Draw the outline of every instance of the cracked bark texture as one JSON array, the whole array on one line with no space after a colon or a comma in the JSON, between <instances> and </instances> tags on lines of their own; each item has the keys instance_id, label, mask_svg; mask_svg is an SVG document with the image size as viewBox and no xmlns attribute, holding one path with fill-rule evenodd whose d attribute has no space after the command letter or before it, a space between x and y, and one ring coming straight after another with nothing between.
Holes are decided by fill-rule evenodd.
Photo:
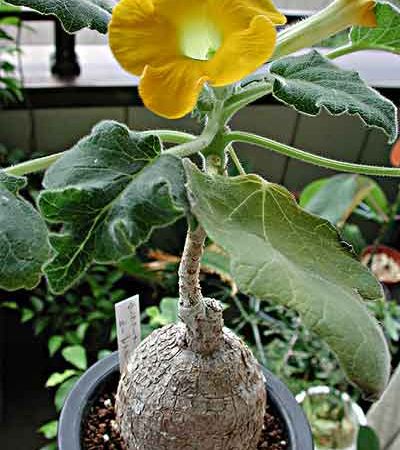
<instances>
[{"instance_id":1,"label":"cracked bark texture","mask_svg":"<svg viewBox=\"0 0 400 450\"><path fill-rule=\"evenodd\" d=\"M256 360L243 342L231 332L223 327L222 309L217 301L202 297L199 282L200 263L205 237L204 231L200 227L193 231L189 230L179 272L180 278L180 295L179 312L182 323L167 326L152 333L134 352L120 381L116 402L117 418L122 436L129 450L256 450L262 430L266 399L264 380Z\"/></svg>"}]
</instances>

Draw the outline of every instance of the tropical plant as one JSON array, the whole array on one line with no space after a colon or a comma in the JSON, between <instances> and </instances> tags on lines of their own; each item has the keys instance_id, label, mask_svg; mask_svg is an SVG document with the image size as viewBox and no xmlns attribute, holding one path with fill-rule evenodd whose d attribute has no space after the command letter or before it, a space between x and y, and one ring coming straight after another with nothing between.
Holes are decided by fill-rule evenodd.
<instances>
[{"instance_id":1,"label":"tropical plant","mask_svg":"<svg viewBox=\"0 0 400 450\"><path fill-rule=\"evenodd\" d=\"M44 286L36 289L30 298L19 298L17 302L3 302L1 306L19 312L23 324L31 324L35 336L44 336L47 341L50 360L57 360L57 370L50 374L45 387L54 390L55 411L59 412L67 395L89 364L109 354L116 349L116 334L113 304L123 298L128 297L132 287L132 281L143 283L151 288L151 298L157 302L157 297L167 294L172 297L163 297L158 303L147 307L142 315L142 338L148 337L153 330L178 322L178 293L169 279L179 263L179 258L163 252L151 250L147 252L151 259L145 263L136 258L124 262L123 266L130 274L117 268L110 270L96 265L85 276L82 284L62 296L56 296L47 291ZM335 357L324 342L304 327L297 315L284 307L265 304L261 306L259 300L236 293L231 284L232 280L229 274L229 264L222 259L223 254L213 246L208 246L202 260L203 286L208 295L223 299L226 311L226 326L242 336L254 352L259 361L280 377L296 394L313 386L326 385L349 393L356 402L360 392L349 385ZM396 351L399 342L400 320L400 308L394 300L368 304L379 322L383 324L392 352ZM42 450L56 449L57 420L53 418L39 428L39 432L50 441ZM137 286L143 293L143 287Z\"/></svg>"},{"instance_id":2,"label":"tropical plant","mask_svg":"<svg viewBox=\"0 0 400 450\"><path fill-rule=\"evenodd\" d=\"M269 0L200 1L152 0L90 1L12 0L13 4L30 6L44 13L56 14L71 33L87 26L109 35L111 49L119 63L129 72L140 77L139 92L146 107L167 118L179 118L193 110L199 98L197 116L204 120L201 136L166 130L135 132L114 121L100 123L71 150L4 169L0 174L0 249L1 253L0 286L7 290L32 289L44 274L52 291L62 293L78 282L93 263L115 263L127 257L157 229L187 216L189 228L179 270L179 315L181 323L156 330L135 350L119 385L116 407L120 432L129 450L202 448L256 449L263 424L266 399L264 381L256 360L240 339L223 328L222 308L216 300L203 297L199 284L200 260L207 235L229 255L234 282L243 293L287 306L299 314L304 325L324 339L337 356L349 379L371 397L378 397L386 387L390 372L390 354L382 331L364 303L382 298L381 285L344 245L331 223L301 209L287 189L245 172L233 147L234 142L245 142L334 169L363 174L399 176L400 169L368 166L330 160L254 134L229 130L229 121L240 109L267 94L307 115L317 115L323 108L333 115L347 113L359 116L367 126L382 129L391 143L398 137L396 106L365 84L356 73L342 70L331 60L349 52L371 48L397 52L396 33L388 33L388 20L395 25L400 15L396 7L371 0L337 0L313 16L279 32L277 28L285 24L285 18ZM315 49L297 56L293 54L353 25L349 44L324 56ZM47 169L36 209L20 195L27 182L25 174ZM227 160L235 164L241 176L226 177ZM188 158L199 154L203 166L199 168ZM224 415L213 406L224 398ZM174 414L163 420L173 402ZM256 76L250 74L269 60ZM45 222L53 225L50 235ZM163 143L176 144L166 150Z\"/></svg>"}]
</instances>

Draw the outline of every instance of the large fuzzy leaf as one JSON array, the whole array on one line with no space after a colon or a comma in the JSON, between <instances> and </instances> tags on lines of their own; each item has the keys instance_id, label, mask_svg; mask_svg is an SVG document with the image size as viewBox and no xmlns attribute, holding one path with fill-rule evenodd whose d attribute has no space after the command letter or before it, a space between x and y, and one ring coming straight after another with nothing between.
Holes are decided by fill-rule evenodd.
<instances>
[{"instance_id":1,"label":"large fuzzy leaf","mask_svg":"<svg viewBox=\"0 0 400 450\"><path fill-rule=\"evenodd\" d=\"M377 4L376 7L377 27L372 28L368 27L354 27L350 34L351 44L361 50L366 49L374 49L392 52L400 54L400 12L388 4Z\"/></svg>"},{"instance_id":2,"label":"large fuzzy leaf","mask_svg":"<svg viewBox=\"0 0 400 450\"><path fill-rule=\"evenodd\" d=\"M240 290L262 299L273 300L297 311L307 327L325 339L337 356L349 378L366 392L372 395L379 395L385 387L389 376L389 354L383 333L363 303L364 299L373 300L382 297L381 286L365 267L361 265L341 242L335 229L329 222L306 212L299 207L290 193L283 187L267 182L254 174L232 178L205 175L189 162L185 162L193 211L212 239L226 250L230 256L232 273Z\"/></svg>"},{"instance_id":3,"label":"large fuzzy leaf","mask_svg":"<svg viewBox=\"0 0 400 450\"><path fill-rule=\"evenodd\" d=\"M4 172L0 172L0 288L8 290L15 290L23 288L32 289L40 280L42 266L49 257L49 248L45 223L33 206L19 195L19 190L26 186L26 178L8 175Z\"/></svg>"},{"instance_id":4,"label":"large fuzzy leaf","mask_svg":"<svg viewBox=\"0 0 400 450\"><path fill-rule=\"evenodd\" d=\"M21 6L29 7L37 11L46 15L54 15L58 17L62 23L66 31L73 33L87 27L98 31L104 34L107 32L108 24L111 18L111 13L114 6L118 0L6 0L11 4Z\"/></svg>"},{"instance_id":5,"label":"large fuzzy leaf","mask_svg":"<svg viewBox=\"0 0 400 450\"><path fill-rule=\"evenodd\" d=\"M317 115L324 108L333 115L339 115L345 113L353 115L359 115L366 125L382 129L388 136L390 142L394 142L397 136L397 111L393 103L365 84L356 72L343 70L314 50L301 56L292 56L278 60L271 65L270 71L274 78L273 95L279 100L293 107L300 112L311 115Z\"/></svg>"},{"instance_id":6,"label":"large fuzzy leaf","mask_svg":"<svg viewBox=\"0 0 400 450\"><path fill-rule=\"evenodd\" d=\"M53 291L60 292L65 290L83 274L91 262L111 263L133 254L136 246L145 241L149 236L153 228L165 226L173 222L183 215L185 202L184 173L181 160L171 155L161 155L161 146L159 138L129 131L126 126L113 122L103 122L94 128L91 135L81 141L52 166L46 174L44 181L45 190L39 198L39 205L44 216L49 222L64 224L62 232L51 236L51 243L56 253L54 257L44 269Z\"/></svg>"},{"instance_id":7,"label":"large fuzzy leaf","mask_svg":"<svg viewBox=\"0 0 400 450\"><path fill-rule=\"evenodd\" d=\"M380 450L398 450L400 447L400 365L395 372L386 391L379 402L376 403L370 410L367 417L369 425L372 426L379 436L381 446Z\"/></svg>"}]
</instances>

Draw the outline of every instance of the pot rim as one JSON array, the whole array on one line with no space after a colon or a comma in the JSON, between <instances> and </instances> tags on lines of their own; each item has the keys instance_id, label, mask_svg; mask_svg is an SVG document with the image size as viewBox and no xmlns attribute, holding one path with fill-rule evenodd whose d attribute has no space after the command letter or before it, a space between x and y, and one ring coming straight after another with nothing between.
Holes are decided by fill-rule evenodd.
<instances>
[{"instance_id":1,"label":"pot rim","mask_svg":"<svg viewBox=\"0 0 400 450\"><path fill-rule=\"evenodd\" d=\"M58 436L58 444L59 450L82 450L81 443L81 431L82 419L87 409L87 405L100 385L113 374L119 371L119 363L118 352L114 352L96 363L87 370L77 382L67 397L59 419ZM290 450L314 450L313 441L310 427L303 411L286 385L264 367L262 367L268 395L284 423L290 442Z\"/></svg>"}]
</instances>

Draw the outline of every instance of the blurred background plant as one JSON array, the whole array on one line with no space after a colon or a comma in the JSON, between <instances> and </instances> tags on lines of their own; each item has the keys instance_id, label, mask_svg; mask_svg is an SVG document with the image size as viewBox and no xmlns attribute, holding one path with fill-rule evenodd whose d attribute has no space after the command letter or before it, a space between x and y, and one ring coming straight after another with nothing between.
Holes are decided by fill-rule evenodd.
<instances>
[{"instance_id":1,"label":"blurred background plant","mask_svg":"<svg viewBox=\"0 0 400 450\"><path fill-rule=\"evenodd\" d=\"M21 21L18 17L10 16L8 17L0 18L0 105L3 104L18 101L22 101L23 98L21 89L22 87L19 70L15 61L18 61L18 55L21 51L18 43L21 27L23 26ZM0 12L5 10L10 11L18 10L19 9L4 2L6 1L0 0ZM11 29L15 29L16 33L11 33ZM15 39L13 34L16 34L17 38Z\"/></svg>"},{"instance_id":2,"label":"blurred background plant","mask_svg":"<svg viewBox=\"0 0 400 450\"><path fill-rule=\"evenodd\" d=\"M365 425L366 418L362 411L351 399L347 394L323 386L308 389L296 397L301 404L311 425L314 438L315 444L317 450L329 450L333 449L350 450L356 450L356 444L358 431L360 424Z\"/></svg>"}]
</instances>

